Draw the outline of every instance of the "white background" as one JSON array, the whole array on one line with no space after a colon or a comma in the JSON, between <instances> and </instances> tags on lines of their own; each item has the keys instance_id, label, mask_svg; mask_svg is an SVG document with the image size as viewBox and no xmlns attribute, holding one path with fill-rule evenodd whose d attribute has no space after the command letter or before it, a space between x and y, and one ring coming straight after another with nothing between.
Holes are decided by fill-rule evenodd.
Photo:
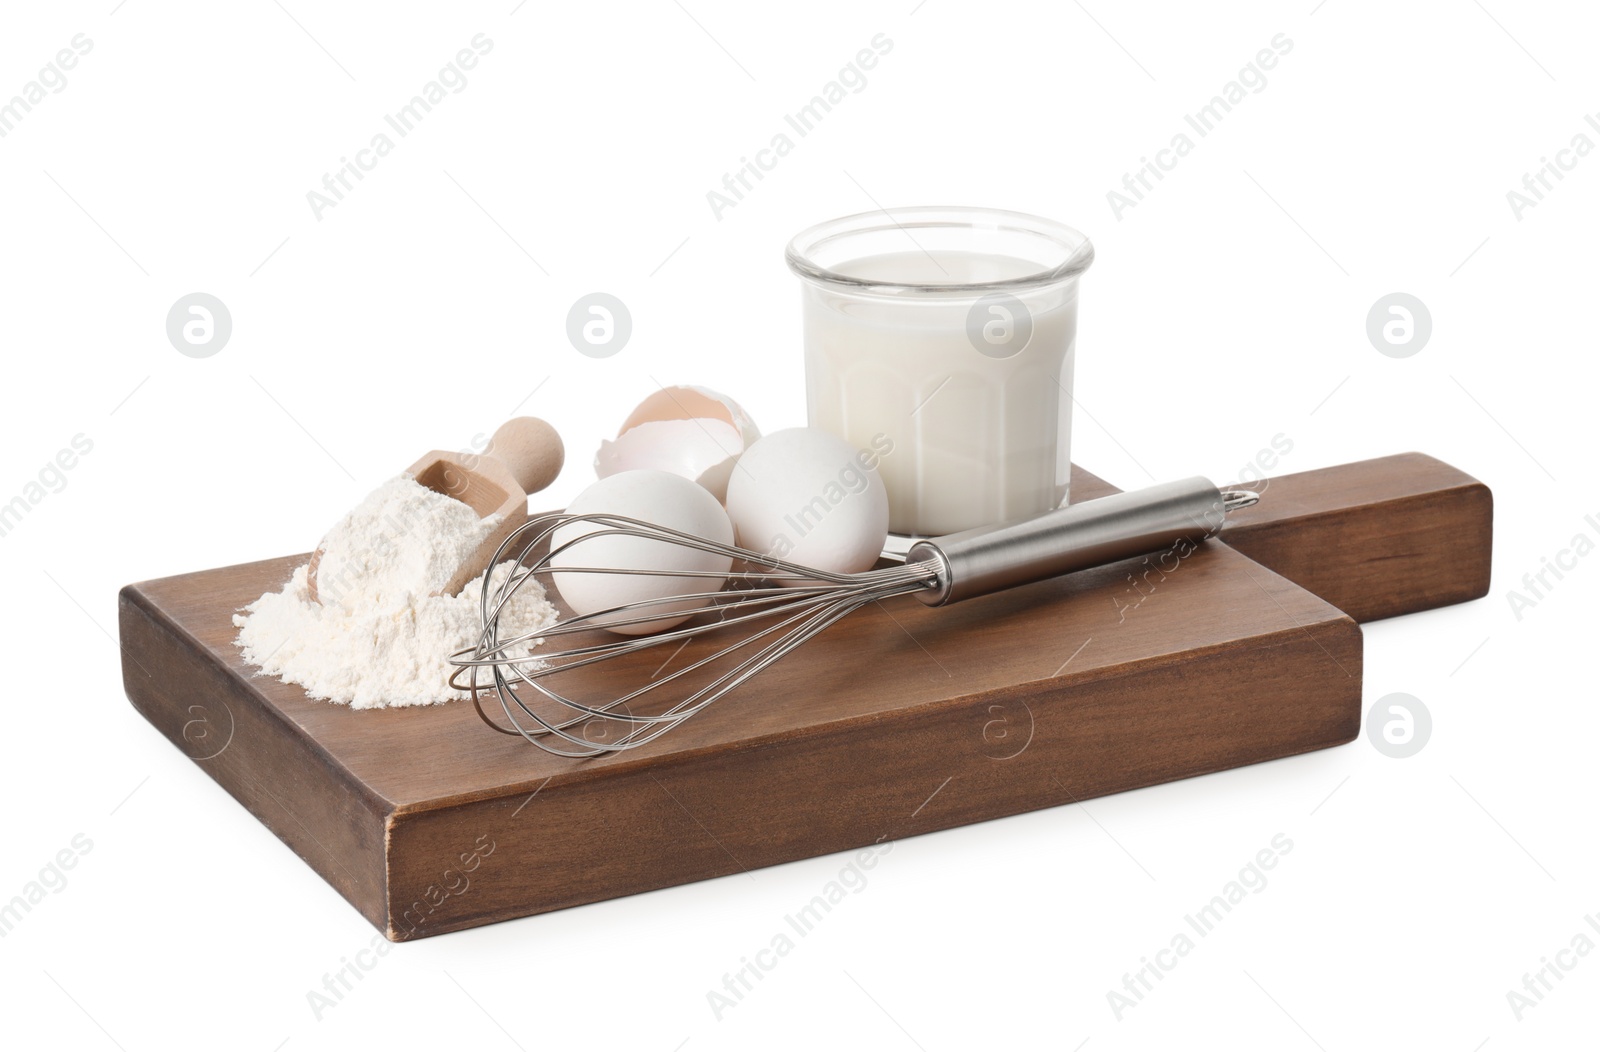
<instances>
[{"instance_id":1,"label":"white background","mask_svg":"<svg viewBox=\"0 0 1600 1052\"><path fill-rule=\"evenodd\" d=\"M103 2L8 7L0 33L0 99L10 97L79 32L94 48L0 143L0 303L6 372L0 503L16 495L78 433L94 448L0 545L8 698L0 900L19 893L77 833L93 843L69 877L0 941L3 1041L87 1048L609 1047L1134 1048L1569 1048L1594 1042L1600 953L1586 957L1519 1023L1506 997L1600 912L1593 654L1600 558L1586 559L1518 620L1507 595L1600 517L1594 458L1596 224L1600 159L1585 156L1545 200L1517 217L1506 196L1600 112L1595 13L1583 5L1464 0L1203 4L727 3L348 5ZM395 947L340 1004L316 1018L306 996L374 937L366 921L127 706L120 684L115 592L128 582L309 549L331 520L426 448L462 448L515 409L551 419L571 450L550 505L583 487L592 449L656 383L700 382L732 393L768 431L804 422L797 290L780 250L801 226L880 205L981 204L1044 214L1084 229L1100 253L1082 288L1075 459L1122 486L1198 473L1229 480L1280 432L1294 444L1279 470L1303 470L1416 448L1488 481L1496 496L1494 589L1484 601L1366 626L1366 705L1399 690L1424 700L1435 729L1418 756L1391 760L1369 743L905 841L737 1008L716 1020L705 998L846 863L834 856ZM1106 997L1279 832L1295 844L1270 879L1119 1022ZM315 219L305 196L479 32L494 50L344 201ZM1280 32L1294 48L1143 202L1116 218L1105 197ZM880 32L894 49L740 204L716 218L705 197ZM577 296L599 289L626 300L636 328L622 354L597 362L566 343L565 314ZM1432 340L1413 358L1381 356L1364 333L1369 306L1395 290L1420 296L1433 314ZM232 340L208 360L179 356L164 334L168 307L200 290L232 309Z\"/></svg>"}]
</instances>

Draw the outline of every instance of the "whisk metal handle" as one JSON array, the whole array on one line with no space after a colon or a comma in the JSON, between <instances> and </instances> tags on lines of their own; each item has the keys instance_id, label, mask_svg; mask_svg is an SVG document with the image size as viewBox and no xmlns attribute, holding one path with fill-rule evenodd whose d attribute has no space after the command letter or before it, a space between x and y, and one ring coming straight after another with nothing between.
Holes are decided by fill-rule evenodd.
<instances>
[{"instance_id":1,"label":"whisk metal handle","mask_svg":"<svg viewBox=\"0 0 1600 1052\"><path fill-rule=\"evenodd\" d=\"M930 561L940 566L939 586L914 593L924 604L938 606L1075 571L1173 547L1185 541L1196 544L1222 529L1226 509L1255 502L1255 494L1239 491L1224 492L1204 477L1196 477L1074 504L1027 520L975 529L914 543L907 554L907 562Z\"/></svg>"}]
</instances>

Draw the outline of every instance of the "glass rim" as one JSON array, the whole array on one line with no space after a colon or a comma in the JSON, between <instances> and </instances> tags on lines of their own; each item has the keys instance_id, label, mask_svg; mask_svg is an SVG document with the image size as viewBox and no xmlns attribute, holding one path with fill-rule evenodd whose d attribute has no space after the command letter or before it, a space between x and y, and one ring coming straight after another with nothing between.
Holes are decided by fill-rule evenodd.
<instances>
[{"instance_id":1,"label":"glass rim","mask_svg":"<svg viewBox=\"0 0 1600 1052\"><path fill-rule=\"evenodd\" d=\"M919 206L870 211L836 218L808 227L792 238L785 250L785 262L798 276L813 282L853 291L898 295L936 295L1036 289L1073 279L1087 270L1094 260L1094 248L1088 236L1065 224L1027 213L990 208L958 206ZM896 281L856 277L820 265L812 258L819 248L844 238L891 229L900 228L917 246L914 230L959 228L1010 231L1048 239L1061 247L1064 257L1061 263L1020 277L969 283Z\"/></svg>"}]
</instances>

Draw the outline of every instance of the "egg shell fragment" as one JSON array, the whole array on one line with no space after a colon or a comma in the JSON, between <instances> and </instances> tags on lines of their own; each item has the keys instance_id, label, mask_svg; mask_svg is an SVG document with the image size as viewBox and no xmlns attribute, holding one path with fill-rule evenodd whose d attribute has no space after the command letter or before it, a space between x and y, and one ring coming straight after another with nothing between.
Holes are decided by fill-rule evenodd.
<instances>
[{"instance_id":1,"label":"egg shell fragment","mask_svg":"<svg viewBox=\"0 0 1600 1052\"><path fill-rule=\"evenodd\" d=\"M676 386L659 389L641 402L625 420L616 439L603 441L594 462L597 476L604 478L625 470L646 469L665 470L701 484L721 502L726 498L726 485L735 461L762 436L748 414L731 399L711 389L695 386Z\"/></svg>"},{"instance_id":2,"label":"egg shell fragment","mask_svg":"<svg viewBox=\"0 0 1600 1052\"><path fill-rule=\"evenodd\" d=\"M739 454L744 449L742 435L728 423L713 419L647 421L637 425L613 441L603 441L596 456L595 467L598 477L605 478L625 470L648 469L665 471L698 483L720 501L725 499L727 482Z\"/></svg>"}]
</instances>

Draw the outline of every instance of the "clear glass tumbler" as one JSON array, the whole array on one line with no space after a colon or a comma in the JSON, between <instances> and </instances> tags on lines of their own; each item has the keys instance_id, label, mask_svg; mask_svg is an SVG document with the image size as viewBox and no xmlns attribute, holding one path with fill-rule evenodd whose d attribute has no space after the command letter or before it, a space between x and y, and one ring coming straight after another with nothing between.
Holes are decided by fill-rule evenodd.
<instances>
[{"instance_id":1,"label":"clear glass tumbler","mask_svg":"<svg viewBox=\"0 0 1600 1052\"><path fill-rule=\"evenodd\" d=\"M1084 234L1050 220L1013 212L983 209L922 207L880 211L837 219L803 231L787 246L786 261L801 279L809 425L839 435L874 458L889 495L891 532L903 538L934 536L1035 515L1066 503L1070 479L1070 441L1078 278L1093 262L1093 246Z\"/></svg>"}]
</instances>

